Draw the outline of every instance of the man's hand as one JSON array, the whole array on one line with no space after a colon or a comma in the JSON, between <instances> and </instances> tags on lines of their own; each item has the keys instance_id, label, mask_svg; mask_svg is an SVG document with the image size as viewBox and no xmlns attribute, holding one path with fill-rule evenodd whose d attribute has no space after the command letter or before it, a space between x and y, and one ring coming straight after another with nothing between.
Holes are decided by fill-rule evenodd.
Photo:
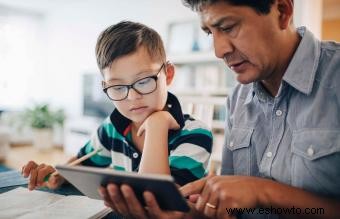
<instances>
[{"instance_id":1,"label":"man's hand","mask_svg":"<svg viewBox=\"0 0 340 219\"><path fill-rule=\"evenodd\" d=\"M59 175L52 175L52 173L56 171L55 168L50 165L43 164L39 164L39 165L33 161L29 161L27 164L22 167L22 174L25 178L29 177L29 181L28 186L29 190L33 190L40 187L47 187L51 189L55 189L65 182L65 179ZM46 182L44 180L49 174L50 176Z\"/></svg>"},{"instance_id":2,"label":"man's hand","mask_svg":"<svg viewBox=\"0 0 340 219\"><path fill-rule=\"evenodd\" d=\"M258 199L261 188L259 185L260 179L254 177L240 176L212 176L212 177L199 180L188 184L184 186L180 189L183 195L188 196L196 194L200 194L195 206L197 211L201 212L205 215L212 218L234 218L234 215L228 215L227 208L252 208L257 207L258 203Z\"/></svg>"},{"instance_id":3,"label":"man's hand","mask_svg":"<svg viewBox=\"0 0 340 219\"><path fill-rule=\"evenodd\" d=\"M132 189L127 185L123 185L119 188L116 184L110 184L106 187L100 187L98 191L103 199L106 206L110 207L114 211L126 217L132 218L136 218L147 219L147 218L172 219L183 218L185 213L174 211L164 211L160 209L158 204L153 194L147 191L143 194L146 205L145 209L143 207L136 197Z\"/></svg>"}]
</instances>

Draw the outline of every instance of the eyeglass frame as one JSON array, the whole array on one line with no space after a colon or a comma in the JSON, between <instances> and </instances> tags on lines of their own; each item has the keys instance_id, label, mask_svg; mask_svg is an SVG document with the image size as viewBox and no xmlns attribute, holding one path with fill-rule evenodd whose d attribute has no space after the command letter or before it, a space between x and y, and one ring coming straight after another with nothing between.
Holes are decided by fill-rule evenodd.
<instances>
[{"instance_id":1,"label":"eyeglass frame","mask_svg":"<svg viewBox=\"0 0 340 219\"><path fill-rule=\"evenodd\" d=\"M152 93L157 90L158 87L157 82L160 74L163 68L167 66L170 63L168 62L163 62L163 63L156 74L154 75L145 77L137 80L131 84L127 85L121 84L123 85L115 85L107 86L105 81L102 81L102 85L103 91L108 97L110 100L117 101L121 101L127 99L130 89L134 89L138 94L142 95L146 95ZM149 78L153 79L156 83L156 85L154 89L150 92L146 93L142 93L135 88L134 85L140 81L143 80L147 79ZM108 89L117 86L124 86L128 89L125 97L121 99L115 99L111 98L107 92Z\"/></svg>"}]
</instances>

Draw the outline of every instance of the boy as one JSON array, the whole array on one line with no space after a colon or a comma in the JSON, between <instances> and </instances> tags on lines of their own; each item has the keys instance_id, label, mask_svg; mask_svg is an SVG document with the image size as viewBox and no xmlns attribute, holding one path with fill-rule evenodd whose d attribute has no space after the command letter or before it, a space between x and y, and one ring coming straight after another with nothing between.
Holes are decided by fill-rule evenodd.
<instances>
[{"instance_id":1,"label":"boy","mask_svg":"<svg viewBox=\"0 0 340 219\"><path fill-rule=\"evenodd\" d=\"M116 170L133 171L144 173L171 174L174 178L177 184L182 185L203 177L210 156L212 143L212 133L207 130L205 125L187 115L183 115L180 105L176 97L167 91L167 86L171 83L175 73L174 66L166 60L163 43L160 37L153 29L138 23L125 21L109 27L100 34L96 47L96 56L98 65L103 77L103 90L113 102L116 108L109 117L100 126L91 139L70 162L97 149L102 150L81 164L90 166L105 167L110 166ZM24 177L30 176L29 189L33 189L40 186L46 186L52 189L59 187L65 180L59 175L52 175L47 182L42 181L46 176L56 170L52 166L43 164L39 165L31 161L22 168Z\"/></svg>"}]
</instances>

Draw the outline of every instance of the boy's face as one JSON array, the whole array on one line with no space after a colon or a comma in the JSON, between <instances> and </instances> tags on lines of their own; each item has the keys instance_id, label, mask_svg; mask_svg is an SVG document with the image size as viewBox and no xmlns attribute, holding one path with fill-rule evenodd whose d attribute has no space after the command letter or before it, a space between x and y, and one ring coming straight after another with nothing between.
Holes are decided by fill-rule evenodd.
<instances>
[{"instance_id":1,"label":"boy's face","mask_svg":"<svg viewBox=\"0 0 340 219\"><path fill-rule=\"evenodd\" d=\"M270 13L266 15L258 14L253 8L242 6L234 6L222 1L217 2L217 3L205 6L202 9L199 13L201 20L202 29L210 35L213 39L215 54L218 58L222 58L225 62L237 75L237 79L240 83L245 84L260 80L268 79L272 73L276 72L280 64L280 46L278 42L284 31L280 28L279 18L280 16L275 2Z\"/></svg>"},{"instance_id":2,"label":"boy's face","mask_svg":"<svg viewBox=\"0 0 340 219\"><path fill-rule=\"evenodd\" d=\"M167 87L172 81L174 71L173 66L164 63L159 60L152 59L146 49L142 45L136 52L119 58L113 62L110 68L109 67L103 70L104 81L107 86L118 85L130 85L137 81L146 77L155 76L159 71L157 82L157 88L152 93L141 95L132 88L129 89L127 98L120 101L114 101L114 103L119 112L134 123L142 123L152 112L163 110L167 99ZM163 63L164 67L162 67Z\"/></svg>"}]
</instances>

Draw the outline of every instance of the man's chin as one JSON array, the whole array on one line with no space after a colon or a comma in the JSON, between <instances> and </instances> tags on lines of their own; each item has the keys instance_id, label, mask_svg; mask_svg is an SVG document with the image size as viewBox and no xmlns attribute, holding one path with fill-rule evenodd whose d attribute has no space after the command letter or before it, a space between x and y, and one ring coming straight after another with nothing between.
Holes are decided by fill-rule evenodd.
<instances>
[{"instance_id":1,"label":"man's chin","mask_svg":"<svg viewBox=\"0 0 340 219\"><path fill-rule=\"evenodd\" d=\"M249 84L255 81L256 81L256 79L250 78L244 78L239 76L235 79L241 84L245 84L243 85Z\"/></svg>"}]
</instances>

